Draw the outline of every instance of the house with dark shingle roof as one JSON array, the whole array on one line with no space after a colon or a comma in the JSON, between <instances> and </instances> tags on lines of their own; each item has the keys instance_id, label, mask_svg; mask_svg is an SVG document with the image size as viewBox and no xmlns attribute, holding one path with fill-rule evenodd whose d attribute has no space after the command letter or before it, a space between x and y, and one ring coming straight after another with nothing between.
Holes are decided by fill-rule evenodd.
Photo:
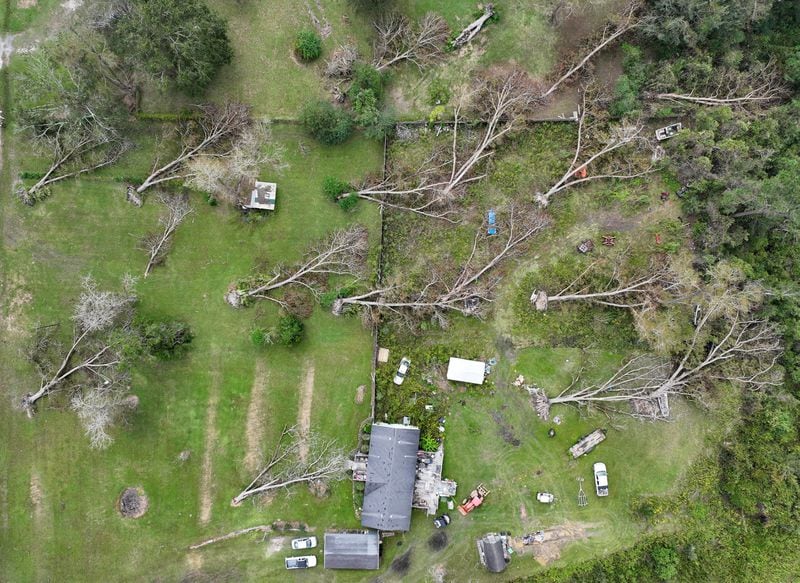
<instances>
[{"instance_id":1,"label":"house with dark shingle roof","mask_svg":"<svg viewBox=\"0 0 800 583\"><path fill-rule=\"evenodd\" d=\"M383 531L409 531L415 480L420 433L418 427L398 424L373 423L371 432L364 499L361 517L362 526Z\"/></svg>"},{"instance_id":2,"label":"house with dark shingle roof","mask_svg":"<svg viewBox=\"0 0 800 583\"><path fill-rule=\"evenodd\" d=\"M380 559L379 555L380 545L379 534L375 531L361 533L325 533L324 540L324 568L329 569L349 569L372 570L378 569L380 565Z\"/></svg>"}]
</instances>

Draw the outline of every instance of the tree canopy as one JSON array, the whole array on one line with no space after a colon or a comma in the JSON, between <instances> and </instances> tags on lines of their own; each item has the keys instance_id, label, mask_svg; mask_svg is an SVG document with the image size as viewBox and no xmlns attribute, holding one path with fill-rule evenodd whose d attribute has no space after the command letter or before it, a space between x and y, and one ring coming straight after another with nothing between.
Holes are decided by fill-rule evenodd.
<instances>
[{"instance_id":1,"label":"tree canopy","mask_svg":"<svg viewBox=\"0 0 800 583\"><path fill-rule=\"evenodd\" d=\"M116 53L134 66L142 69L160 80L169 80L181 91L193 96L201 95L212 81L219 68L231 62L233 53L228 36L226 21L210 10L201 0L134 0L129 10L114 22L109 30L109 38Z\"/></svg>"}]
</instances>

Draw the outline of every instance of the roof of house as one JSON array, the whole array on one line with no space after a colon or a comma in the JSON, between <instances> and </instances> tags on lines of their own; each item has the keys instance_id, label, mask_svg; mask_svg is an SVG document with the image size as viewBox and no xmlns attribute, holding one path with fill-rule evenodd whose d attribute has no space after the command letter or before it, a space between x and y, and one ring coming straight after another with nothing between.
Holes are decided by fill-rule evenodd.
<instances>
[{"instance_id":1,"label":"roof of house","mask_svg":"<svg viewBox=\"0 0 800 583\"><path fill-rule=\"evenodd\" d=\"M478 541L479 550L481 551L481 561L488 571L496 573L502 572L506 567L506 563L504 555L503 542L500 536L493 534L488 534Z\"/></svg>"},{"instance_id":2,"label":"roof of house","mask_svg":"<svg viewBox=\"0 0 800 583\"><path fill-rule=\"evenodd\" d=\"M274 210L276 199L276 191L277 185L273 183L256 181L246 208L264 209L269 210Z\"/></svg>"},{"instance_id":3,"label":"roof of house","mask_svg":"<svg viewBox=\"0 0 800 583\"><path fill-rule=\"evenodd\" d=\"M367 465L367 475L361 521L363 526L385 531L409 531L420 433L418 427L396 424L374 423L371 430L369 454Z\"/></svg>"},{"instance_id":4,"label":"roof of house","mask_svg":"<svg viewBox=\"0 0 800 583\"><path fill-rule=\"evenodd\" d=\"M452 381L483 385L485 376L486 366L484 362L451 357L449 363L447 373L447 379Z\"/></svg>"},{"instance_id":5,"label":"roof of house","mask_svg":"<svg viewBox=\"0 0 800 583\"><path fill-rule=\"evenodd\" d=\"M367 533L326 533L324 537L324 567L330 569L378 569L380 565L379 550L379 534L374 531Z\"/></svg>"}]
</instances>

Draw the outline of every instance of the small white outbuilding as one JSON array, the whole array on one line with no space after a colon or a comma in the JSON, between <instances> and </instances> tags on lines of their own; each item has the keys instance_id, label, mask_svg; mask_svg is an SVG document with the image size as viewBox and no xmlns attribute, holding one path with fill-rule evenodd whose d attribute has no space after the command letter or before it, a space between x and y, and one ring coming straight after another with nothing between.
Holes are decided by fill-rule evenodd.
<instances>
[{"instance_id":1,"label":"small white outbuilding","mask_svg":"<svg viewBox=\"0 0 800 583\"><path fill-rule=\"evenodd\" d=\"M486 365L484 362L451 357L449 363L447 373L447 379L451 381L482 385L484 381L486 369Z\"/></svg>"}]
</instances>

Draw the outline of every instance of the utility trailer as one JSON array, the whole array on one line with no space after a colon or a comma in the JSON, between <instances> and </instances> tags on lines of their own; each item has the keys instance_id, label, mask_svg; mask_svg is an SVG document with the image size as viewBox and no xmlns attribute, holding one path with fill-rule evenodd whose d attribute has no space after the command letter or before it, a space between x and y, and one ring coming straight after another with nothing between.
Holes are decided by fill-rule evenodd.
<instances>
[{"instance_id":1,"label":"utility trailer","mask_svg":"<svg viewBox=\"0 0 800 583\"><path fill-rule=\"evenodd\" d=\"M573 446L569 448L569 452L572 456L574 460L591 451L606 438L606 431L603 429L598 429L579 439Z\"/></svg>"}]
</instances>

